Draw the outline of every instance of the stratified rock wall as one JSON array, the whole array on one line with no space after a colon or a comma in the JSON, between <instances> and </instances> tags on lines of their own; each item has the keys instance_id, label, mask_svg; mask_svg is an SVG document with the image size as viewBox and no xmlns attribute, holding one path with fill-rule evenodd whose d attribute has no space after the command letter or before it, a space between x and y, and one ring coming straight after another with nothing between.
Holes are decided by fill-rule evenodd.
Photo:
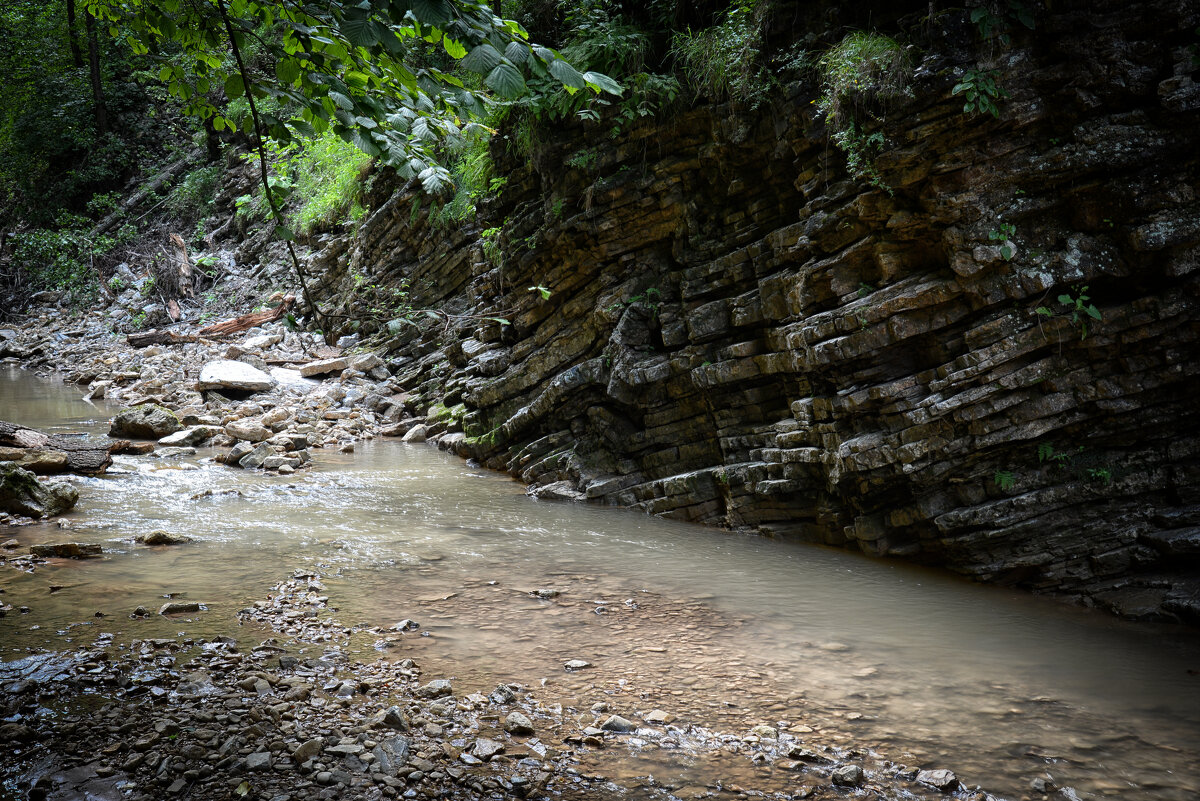
<instances>
[{"instance_id":1,"label":"stratified rock wall","mask_svg":"<svg viewBox=\"0 0 1200 801\"><path fill-rule=\"evenodd\" d=\"M950 89L981 55L977 36L962 10L937 16L909 98L885 112L886 148L876 163L892 195L851 177L814 111L815 85L782 88L774 105L754 113L727 106L698 108L609 138L606 125L568 126L529 161L496 152L509 177L502 196L462 230L436 230L404 190L381 200L353 242L333 241L313 262L326 270L327 292L349 297L350 275L410 286L414 304L448 312L396 331L392 364L409 393L408 406L438 425L460 413L462 433L445 435L442 444L535 485L569 481L590 499L701 522L800 538L943 565L976 578L1080 595L1126 614L1200 618L1194 589L1180 579L1195 574L1200 552L1200 316L1197 312L1200 271L1200 90L1195 83L1195 4L1065 3L993 56L1009 98L1000 118L966 113ZM484 255L499 240L503 258Z\"/></svg>"}]
</instances>

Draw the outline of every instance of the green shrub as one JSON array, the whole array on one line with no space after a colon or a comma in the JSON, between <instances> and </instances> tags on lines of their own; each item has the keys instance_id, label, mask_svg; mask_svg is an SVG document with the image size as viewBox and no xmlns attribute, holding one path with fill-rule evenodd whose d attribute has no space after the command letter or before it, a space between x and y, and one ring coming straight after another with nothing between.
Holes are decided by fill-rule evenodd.
<instances>
[{"instance_id":1,"label":"green shrub","mask_svg":"<svg viewBox=\"0 0 1200 801\"><path fill-rule=\"evenodd\" d=\"M891 191L874 167L874 158L886 143L880 132L868 134L863 130L863 118L881 119L882 110L891 102L907 94L912 62L903 47L893 39L877 33L859 31L850 34L828 51L818 62L822 78L822 93L815 102L831 132L831 140L847 154L848 168L853 175L887 191Z\"/></svg>"},{"instance_id":2,"label":"green shrub","mask_svg":"<svg viewBox=\"0 0 1200 801\"><path fill-rule=\"evenodd\" d=\"M361 219L365 212L361 202L362 179L361 174L370 158L353 144L343 140L328 130L314 140L310 141L302 152L289 161L287 171L294 188L293 195L297 200L288 211L288 218L298 230L310 232L318 228Z\"/></svg>"},{"instance_id":3,"label":"green shrub","mask_svg":"<svg viewBox=\"0 0 1200 801\"><path fill-rule=\"evenodd\" d=\"M223 173L223 168L219 163L198 168L188 173L184 178L171 192L167 199L166 205L168 210L177 217L190 222L203 218L210 211L218 184Z\"/></svg>"},{"instance_id":4,"label":"green shrub","mask_svg":"<svg viewBox=\"0 0 1200 801\"><path fill-rule=\"evenodd\" d=\"M366 211L361 203L362 189L362 171L371 158L354 145L341 139L330 129L300 145L284 147L269 142L267 147L270 169L268 181L277 202L285 203L283 211L288 224L297 232L309 233L346 222L360 220ZM253 220L265 221L271 216L260 184L256 183L253 193L236 198L238 214ZM241 156L248 160L256 160L258 155L252 153Z\"/></svg>"},{"instance_id":5,"label":"green shrub","mask_svg":"<svg viewBox=\"0 0 1200 801\"><path fill-rule=\"evenodd\" d=\"M696 91L714 98L726 98L756 108L767 98L772 83L771 74L757 64L762 42L761 31L766 5L758 0L736 4L729 9L721 23L698 32L687 31L674 33L670 50L682 66Z\"/></svg>"}]
</instances>

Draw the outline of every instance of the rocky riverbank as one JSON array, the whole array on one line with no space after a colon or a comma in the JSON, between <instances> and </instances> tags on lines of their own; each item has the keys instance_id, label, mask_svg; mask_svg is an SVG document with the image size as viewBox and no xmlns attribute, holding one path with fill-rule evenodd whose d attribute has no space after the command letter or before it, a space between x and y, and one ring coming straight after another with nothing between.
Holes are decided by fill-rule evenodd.
<instances>
[{"instance_id":1,"label":"rocky riverbank","mask_svg":"<svg viewBox=\"0 0 1200 801\"><path fill-rule=\"evenodd\" d=\"M105 312L64 319L54 309L44 309L19 330L8 329L0 340L0 356L14 359L30 370L55 373L79 387L87 400L105 401L112 423L107 447L113 452L152 453L163 460L194 454L199 446L222 449L216 460L228 465L288 475L312 463L312 450L324 448L352 451L356 441L384 434L407 434L407 441L436 439L457 425L448 415L429 415L411 408L380 357L358 345L356 336L344 337L338 347L327 346L319 336L290 330L282 323L270 323L230 337L194 337L181 343L133 348L122 336L113 334ZM10 455L16 465L41 473L64 469L60 461L46 459L45 448ZM13 514L34 514L13 504Z\"/></svg>"},{"instance_id":2,"label":"rocky riverbank","mask_svg":"<svg viewBox=\"0 0 1200 801\"><path fill-rule=\"evenodd\" d=\"M268 597L237 613L246 636L195 640L187 636L120 643L103 634L93 645L73 653L40 655L0 665L4 689L5 798L149 801L162 798L361 799L400 798L806 798L879 797L992 799L978 788L965 788L951 772L896 765L874 754L829 747L812 738L762 723L743 733L720 733L657 709L639 709L629 703L600 699L589 709L565 708L547 693L505 683L488 692L464 692L447 679L424 675L420 666L402 654L364 664L349 642L357 634L402 642L414 626L403 620L387 631L344 626L319 576L303 571L274 586ZM681 764L712 761L715 780L698 787L639 774L638 757L645 752L664 753Z\"/></svg>"}]
</instances>

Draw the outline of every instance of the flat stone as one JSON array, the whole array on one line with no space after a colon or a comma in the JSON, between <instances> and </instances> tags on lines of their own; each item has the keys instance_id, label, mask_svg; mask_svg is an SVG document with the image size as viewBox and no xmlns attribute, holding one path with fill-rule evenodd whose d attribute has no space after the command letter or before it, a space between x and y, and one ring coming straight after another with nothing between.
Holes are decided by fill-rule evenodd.
<instances>
[{"instance_id":1,"label":"flat stone","mask_svg":"<svg viewBox=\"0 0 1200 801\"><path fill-rule=\"evenodd\" d=\"M269 769L271 765L271 754L268 752L256 752L247 756L244 763L247 771L260 771Z\"/></svg>"},{"instance_id":2,"label":"flat stone","mask_svg":"<svg viewBox=\"0 0 1200 801\"><path fill-rule=\"evenodd\" d=\"M593 667L592 663L581 659L573 659L568 661L564 664L564 668L568 671L575 671Z\"/></svg>"},{"instance_id":3,"label":"flat stone","mask_svg":"<svg viewBox=\"0 0 1200 801\"><path fill-rule=\"evenodd\" d=\"M943 792L948 792L954 789L958 784L958 780L955 774L949 770L941 769L936 770L923 770L918 773L917 778L918 782L935 787Z\"/></svg>"},{"instance_id":4,"label":"flat stone","mask_svg":"<svg viewBox=\"0 0 1200 801\"><path fill-rule=\"evenodd\" d=\"M485 762L490 760L494 756L501 753L505 750L505 745L493 739L484 738L480 738L473 743L472 754Z\"/></svg>"},{"instance_id":5,"label":"flat stone","mask_svg":"<svg viewBox=\"0 0 1200 801\"><path fill-rule=\"evenodd\" d=\"M301 366L299 372L301 377L305 378L343 371L349 366L350 360L346 357L337 357L335 358L322 360L309 363Z\"/></svg>"},{"instance_id":6,"label":"flat stone","mask_svg":"<svg viewBox=\"0 0 1200 801\"><path fill-rule=\"evenodd\" d=\"M321 385L321 381L303 377L299 370L278 367L274 367L269 370L269 374L277 383L277 387L292 393L303 395L308 394Z\"/></svg>"},{"instance_id":7,"label":"flat stone","mask_svg":"<svg viewBox=\"0 0 1200 801\"><path fill-rule=\"evenodd\" d=\"M182 429L159 439L158 444L166 446L194 446L199 445L219 433L221 429L215 426L198 425Z\"/></svg>"},{"instance_id":8,"label":"flat stone","mask_svg":"<svg viewBox=\"0 0 1200 801\"><path fill-rule=\"evenodd\" d=\"M238 440L257 443L267 440L273 436L273 432L256 420L235 420L227 424L224 429L226 434Z\"/></svg>"},{"instance_id":9,"label":"flat stone","mask_svg":"<svg viewBox=\"0 0 1200 801\"><path fill-rule=\"evenodd\" d=\"M192 538L185 535L175 534L162 530L157 530L144 534L135 536L135 541L141 544L148 545L174 545L192 542Z\"/></svg>"},{"instance_id":10,"label":"flat stone","mask_svg":"<svg viewBox=\"0 0 1200 801\"><path fill-rule=\"evenodd\" d=\"M446 696L452 694L452 686L450 681L443 679L437 679L417 688L415 692L417 696L425 698L434 698Z\"/></svg>"},{"instance_id":11,"label":"flat stone","mask_svg":"<svg viewBox=\"0 0 1200 801\"><path fill-rule=\"evenodd\" d=\"M670 723L675 720L675 716L665 711L656 709L643 716L643 720L648 723L655 725L665 725Z\"/></svg>"},{"instance_id":12,"label":"flat stone","mask_svg":"<svg viewBox=\"0 0 1200 801\"><path fill-rule=\"evenodd\" d=\"M240 361L223 359L206 363L201 369L197 385L198 390L214 390L225 389L249 392L265 392L274 388L276 381L268 374L250 365Z\"/></svg>"},{"instance_id":13,"label":"flat stone","mask_svg":"<svg viewBox=\"0 0 1200 801\"><path fill-rule=\"evenodd\" d=\"M198 602L170 602L161 606L158 612L159 615L181 614L192 613L202 611L202 604Z\"/></svg>"},{"instance_id":14,"label":"flat stone","mask_svg":"<svg viewBox=\"0 0 1200 801\"><path fill-rule=\"evenodd\" d=\"M410 750L410 742L408 738L403 736L397 736L379 742L371 752L375 759L373 765L380 772L389 776L395 776L399 770L407 764Z\"/></svg>"},{"instance_id":15,"label":"flat stone","mask_svg":"<svg viewBox=\"0 0 1200 801\"><path fill-rule=\"evenodd\" d=\"M102 551L102 546L98 544L67 543L31 545L29 551L32 555L47 558L81 558L89 556L99 555Z\"/></svg>"}]
</instances>

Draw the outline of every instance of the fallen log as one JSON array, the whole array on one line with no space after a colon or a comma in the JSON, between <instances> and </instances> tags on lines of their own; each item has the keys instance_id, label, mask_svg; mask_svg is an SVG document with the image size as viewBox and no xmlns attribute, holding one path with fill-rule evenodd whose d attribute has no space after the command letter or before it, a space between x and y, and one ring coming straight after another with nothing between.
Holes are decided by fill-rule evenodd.
<instances>
[{"instance_id":1,"label":"fallen log","mask_svg":"<svg viewBox=\"0 0 1200 801\"><path fill-rule=\"evenodd\" d=\"M138 332L127 335L127 343L134 347L146 347L152 345L171 345L198 342L198 335L186 335L164 330L153 329L145 332Z\"/></svg>"},{"instance_id":2,"label":"fallen log","mask_svg":"<svg viewBox=\"0 0 1200 801\"><path fill-rule=\"evenodd\" d=\"M48 474L62 472L70 472L90 474L103 472L112 462L110 451L122 443L105 438L99 438L52 435L17 424L0 421L0 461L14 462L20 467L36 474Z\"/></svg>"},{"instance_id":3,"label":"fallen log","mask_svg":"<svg viewBox=\"0 0 1200 801\"><path fill-rule=\"evenodd\" d=\"M250 313L200 329L199 334L203 336L219 336L239 333L250 329L262 324L278 320L288 313L295 304L296 298L292 295L288 295L282 298L278 306L273 309Z\"/></svg>"}]
</instances>

